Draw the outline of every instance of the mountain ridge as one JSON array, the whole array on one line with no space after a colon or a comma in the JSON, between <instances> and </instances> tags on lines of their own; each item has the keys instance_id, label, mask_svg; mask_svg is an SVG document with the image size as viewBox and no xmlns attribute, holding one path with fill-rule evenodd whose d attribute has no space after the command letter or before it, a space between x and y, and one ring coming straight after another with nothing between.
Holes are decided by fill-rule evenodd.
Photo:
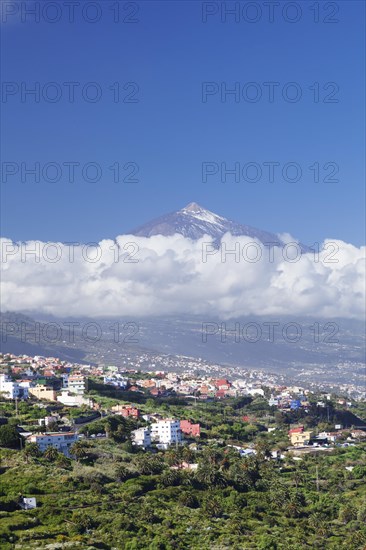
<instances>
[{"instance_id":1,"label":"mountain ridge","mask_svg":"<svg viewBox=\"0 0 366 550\"><path fill-rule=\"evenodd\" d=\"M247 236L258 240L266 246L270 247L275 246L283 247L286 243L276 234L247 225L236 222L219 215L204 208L195 202L191 202L179 211L168 213L153 219L129 232L131 234L136 236L149 237L156 235L170 236L177 233L193 240L197 240L205 235L212 237L215 244L219 244L222 238L225 233L230 233L234 236ZM302 243L298 243L303 252L310 252L310 248Z\"/></svg>"}]
</instances>

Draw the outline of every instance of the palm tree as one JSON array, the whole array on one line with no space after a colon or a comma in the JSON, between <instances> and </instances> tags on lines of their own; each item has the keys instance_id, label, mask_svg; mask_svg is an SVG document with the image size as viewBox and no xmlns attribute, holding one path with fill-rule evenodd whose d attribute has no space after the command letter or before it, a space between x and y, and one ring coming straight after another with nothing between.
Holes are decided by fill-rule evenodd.
<instances>
[{"instance_id":1,"label":"palm tree","mask_svg":"<svg viewBox=\"0 0 366 550\"><path fill-rule=\"evenodd\" d=\"M160 481L162 485L167 487L170 486L175 486L180 485L181 480L181 476L179 472L175 470L168 469L162 473L161 478L160 476Z\"/></svg>"},{"instance_id":2,"label":"palm tree","mask_svg":"<svg viewBox=\"0 0 366 550\"><path fill-rule=\"evenodd\" d=\"M206 447L203 452L203 461L212 465L218 464L219 462L222 458L222 453L217 449L210 447Z\"/></svg>"},{"instance_id":3,"label":"palm tree","mask_svg":"<svg viewBox=\"0 0 366 550\"><path fill-rule=\"evenodd\" d=\"M43 455L48 461L55 461L59 456L59 452L56 447L52 446L48 446Z\"/></svg>"},{"instance_id":4,"label":"palm tree","mask_svg":"<svg viewBox=\"0 0 366 550\"><path fill-rule=\"evenodd\" d=\"M290 496L289 491L286 485L281 479L275 478L269 485L270 489L269 494L269 500L271 505L273 509L280 509L284 507L289 500Z\"/></svg>"},{"instance_id":5,"label":"palm tree","mask_svg":"<svg viewBox=\"0 0 366 550\"><path fill-rule=\"evenodd\" d=\"M75 457L77 461L79 461L87 456L87 453L86 448L84 443L80 441L76 441L70 448L70 454L74 457Z\"/></svg>"},{"instance_id":6,"label":"palm tree","mask_svg":"<svg viewBox=\"0 0 366 550\"><path fill-rule=\"evenodd\" d=\"M32 458L36 458L41 456L41 452L37 444L35 443L28 443L23 451L23 453L25 457L27 464Z\"/></svg>"},{"instance_id":7,"label":"palm tree","mask_svg":"<svg viewBox=\"0 0 366 550\"><path fill-rule=\"evenodd\" d=\"M198 469L196 475L198 482L202 483L208 487L218 487L222 488L227 485L227 481L223 473L220 469L215 468L212 464L201 464Z\"/></svg>"},{"instance_id":8,"label":"palm tree","mask_svg":"<svg viewBox=\"0 0 366 550\"><path fill-rule=\"evenodd\" d=\"M151 475L160 474L164 468L164 464L161 458L157 456L146 455L142 455L137 458L136 462L139 473L143 475Z\"/></svg>"},{"instance_id":9,"label":"palm tree","mask_svg":"<svg viewBox=\"0 0 366 550\"><path fill-rule=\"evenodd\" d=\"M165 458L169 466L176 466L181 467L183 460L183 456L182 449L183 448L179 447L176 449L171 449L165 454Z\"/></svg>"},{"instance_id":10,"label":"palm tree","mask_svg":"<svg viewBox=\"0 0 366 550\"><path fill-rule=\"evenodd\" d=\"M202 508L206 514L210 517L219 517L222 515L223 511L222 501L221 500L218 496L214 495L209 495L204 498L202 505Z\"/></svg>"},{"instance_id":11,"label":"palm tree","mask_svg":"<svg viewBox=\"0 0 366 550\"><path fill-rule=\"evenodd\" d=\"M182 456L183 456L183 460L189 463L193 462L195 455L195 453L188 447L183 447Z\"/></svg>"},{"instance_id":12,"label":"palm tree","mask_svg":"<svg viewBox=\"0 0 366 550\"><path fill-rule=\"evenodd\" d=\"M271 457L271 454L270 447L267 441L261 440L260 440L256 443L255 448L257 455L258 460L263 460Z\"/></svg>"},{"instance_id":13,"label":"palm tree","mask_svg":"<svg viewBox=\"0 0 366 550\"><path fill-rule=\"evenodd\" d=\"M304 502L304 500L301 494L296 492L291 492L288 496L285 503L283 508L284 512L287 517L295 518L300 516Z\"/></svg>"},{"instance_id":14,"label":"palm tree","mask_svg":"<svg viewBox=\"0 0 366 550\"><path fill-rule=\"evenodd\" d=\"M250 474L248 470L244 469L240 463L236 462L230 467L229 472L229 476L238 491L246 491L253 487L253 481Z\"/></svg>"},{"instance_id":15,"label":"palm tree","mask_svg":"<svg viewBox=\"0 0 366 550\"><path fill-rule=\"evenodd\" d=\"M306 479L306 477L304 471L297 466L292 473L292 481L296 488L297 489L299 485L304 483Z\"/></svg>"},{"instance_id":16,"label":"palm tree","mask_svg":"<svg viewBox=\"0 0 366 550\"><path fill-rule=\"evenodd\" d=\"M59 455L57 459L56 460L56 465L61 468L68 468L66 467L70 466L70 461L63 453L59 453Z\"/></svg>"},{"instance_id":17,"label":"palm tree","mask_svg":"<svg viewBox=\"0 0 366 550\"><path fill-rule=\"evenodd\" d=\"M123 465L118 465L116 469L116 479L120 482L126 481L131 475L131 472Z\"/></svg>"},{"instance_id":18,"label":"palm tree","mask_svg":"<svg viewBox=\"0 0 366 550\"><path fill-rule=\"evenodd\" d=\"M327 523L319 512L313 512L309 517L309 525L315 532L316 533L321 536L326 536L329 532L329 528L328 523Z\"/></svg>"}]
</instances>

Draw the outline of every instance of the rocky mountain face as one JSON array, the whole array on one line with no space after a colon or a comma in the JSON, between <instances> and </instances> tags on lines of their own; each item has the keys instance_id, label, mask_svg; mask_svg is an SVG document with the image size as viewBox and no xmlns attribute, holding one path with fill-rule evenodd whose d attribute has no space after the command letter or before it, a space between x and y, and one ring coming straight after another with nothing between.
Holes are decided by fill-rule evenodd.
<instances>
[{"instance_id":1,"label":"rocky mountain face","mask_svg":"<svg viewBox=\"0 0 366 550\"><path fill-rule=\"evenodd\" d=\"M228 232L235 236L247 236L258 240L267 246L283 246L285 243L275 234L230 220L203 208L194 201L179 211L170 213L150 221L139 227L134 229L129 233L137 236L150 237L154 235L161 235L168 236L177 233L195 240L201 238L205 235L212 237L215 243L219 243L223 235ZM311 251L308 247L299 243L303 252Z\"/></svg>"}]
</instances>

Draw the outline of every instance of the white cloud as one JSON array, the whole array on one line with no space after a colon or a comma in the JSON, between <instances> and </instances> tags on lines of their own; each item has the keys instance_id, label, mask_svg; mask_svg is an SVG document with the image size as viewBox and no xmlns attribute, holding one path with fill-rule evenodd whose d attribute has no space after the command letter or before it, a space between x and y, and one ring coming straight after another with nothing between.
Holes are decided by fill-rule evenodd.
<instances>
[{"instance_id":1,"label":"white cloud","mask_svg":"<svg viewBox=\"0 0 366 550\"><path fill-rule=\"evenodd\" d=\"M194 242L179 235L154 237L118 236L116 241L104 240L95 247L87 245L72 246L59 243L43 243L39 241L13 243L8 239L1 239L1 302L3 311L38 311L58 316L133 317L170 314L216 314L226 318L248 315L290 314L335 317L363 318L365 307L365 247L359 248L341 241L324 241L321 253L302 254L292 246L284 250L277 248L271 252L249 237L235 237L225 234L220 249L214 253L209 236Z\"/></svg>"},{"instance_id":2,"label":"white cloud","mask_svg":"<svg viewBox=\"0 0 366 550\"><path fill-rule=\"evenodd\" d=\"M290 234L286 232L284 233L278 233L277 235L280 240L281 241L286 244L289 243L298 242L296 243L300 242L296 239Z\"/></svg>"}]
</instances>

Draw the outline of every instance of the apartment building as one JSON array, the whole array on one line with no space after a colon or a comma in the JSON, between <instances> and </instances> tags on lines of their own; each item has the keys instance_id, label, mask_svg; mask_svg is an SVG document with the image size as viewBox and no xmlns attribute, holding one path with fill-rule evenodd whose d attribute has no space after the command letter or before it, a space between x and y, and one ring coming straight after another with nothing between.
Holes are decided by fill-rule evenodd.
<instances>
[{"instance_id":1,"label":"apartment building","mask_svg":"<svg viewBox=\"0 0 366 550\"><path fill-rule=\"evenodd\" d=\"M88 388L88 382L87 378L80 374L73 374L75 375L70 375L68 378L68 389L73 393L79 395L84 395Z\"/></svg>"},{"instance_id":2,"label":"apartment building","mask_svg":"<svg viewBox=\"0 0 366 550\"><path fill-rule=\"evenodd\" d=\"M147 448L151 446L151 436L150 429L145 427L131 431L131 436L132 444L135 445L140 446L144 448Z\"/></svg>"},{"instance_id":3,"label":"apartment building","mask_svg":"<svg viewBox=\"0 0 366 550\"><path fill-rule=\"evenodd\" d=\"M23 387L18 383L13 381L8 375L4 374L0 374L0 393L7 399L14 399L19 398L28 399L28 387Z\"/></svg>"},{"instance_id":4,"label":"apartment building","mask_svg":"<svg viewBox=\"0 0 366 550\"><path fill-rule=\"evenodd\" d=\"M182 433L180 427L180 421L172 419L163 419L156 422L151 425L151 437L152 441L162 445L167 446L178 443L182 442Z\"/></svg>"}]
</instances>

